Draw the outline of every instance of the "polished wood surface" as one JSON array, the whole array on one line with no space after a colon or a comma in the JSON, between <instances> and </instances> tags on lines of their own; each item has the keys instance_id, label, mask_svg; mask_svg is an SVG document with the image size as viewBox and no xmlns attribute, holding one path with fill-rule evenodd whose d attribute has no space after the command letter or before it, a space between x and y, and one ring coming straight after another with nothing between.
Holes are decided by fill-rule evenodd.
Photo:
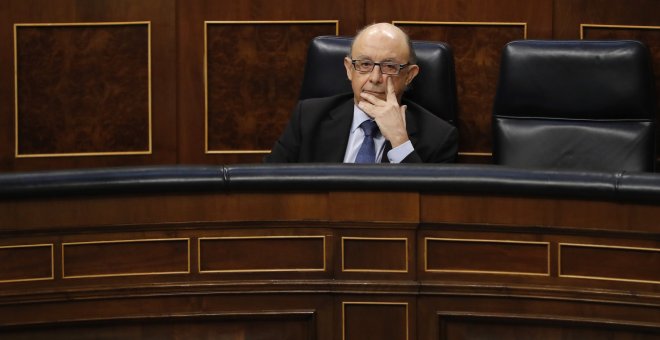
<instances>
[{"instance_id":1,"label":"polished wood surface","mask_svg":"<svg viewBox=\"0 0 660 340\"><path fill-rule=\"evenodd\" d=\"M176 146L176 45L175 30L176 0L131 1L127 0L105 0L80 2L75 0L37 1L8 0L0 2L0 17L5 24L0 32L0 171L14 171L173 163L177 163ZM38 64L42 72L36 74L35 82L23 83L27 78L19 78L19 85L26 89L41 89L50 105L32 100L21 107L20 100L34 97L16 97L15 74L30 72L15 66L14 24L98 24L118 22L151 22L151 99L147 98L145 59L134 51L120 53L121 48L139 48L141 54L146 52L144 25L126 26L129 41L108 39L118 31L106 27L91 35L87 26L78 27L71 32L71 40L51 40L59 43L51 50L53 62ZM21 129L19 146L31 146L24 153L56 152L61 153L124 151L148 151L143 154L112 154L26 158L16 158L16 98L20 108L29 104L35 108L33 117L27 125L17 126ZM90 57L76 73L63 74L67 65L57 60L66 60L65 56L86 55ZM58 75L60 82L68 86L52 86L45 92L44 81L49 76ZM149 153L148 118L146 105L150 105L153 118L151 123L152 149ZM16 61L21 65L39 56L32 54ZM113 87L104 89L100 82L101 75L105 78ZM141 78L123 78L119 70ZM112 53L102 53L102 48L108 48ZM70 61L81 61L81 58L69 58ZM95 53L101 53L102 57L92 57ZM53 39L52 35L46 35L44 39ZM40 32L49 31L43 27Z\"/></svg>"},{"instance_id":2,"label":"polished wood surface","mask_svg":"<svg viewBox=\"0 0 660 340\"><path fill-rule=\"evenodd\" d=\"M294 21L290 22L252 23L212 22L206 23L207 125L208 138L207 143L207 153L260 152L263 156L268 152L285 127L292 109L297 101L305 64L305 58L309 43L314 37L324 35L337 35L339 21L317 22Z\"/></svg>"},{"instance_id":3,"label":"polished wood surface","mask_svg":"<svg viewBox=\"0 0 660 340\"><path fill-rule=\"evenodd\" d=\"M108 154L115 153L132 154L147 153L151 152L150 61L150 23L121 24L39 25L24 24L15 26L17 71L16 77L17 91L17 157L55 156L82 154Z\"/></svg>"},{"instance_id":4,"label":"polished wood surface","mask_svg":"<svg viewBox=\"0 0 660 340\"><path fill-rule=\"evenodd\" d=\"M254 339L269 337L288 339L458 339L478 337L599 337L607 334L611 339L652 338L660 335L660 238L656 221L660 216L660 205L574 199L407 192L352 191L258 192L231 191L219 193L108 194L45 198L0 200L0 337L10 339L49 337L86 339L100 335L133 339L155 336L175 339L179 334Z\"/></svg>"}]
</instances>

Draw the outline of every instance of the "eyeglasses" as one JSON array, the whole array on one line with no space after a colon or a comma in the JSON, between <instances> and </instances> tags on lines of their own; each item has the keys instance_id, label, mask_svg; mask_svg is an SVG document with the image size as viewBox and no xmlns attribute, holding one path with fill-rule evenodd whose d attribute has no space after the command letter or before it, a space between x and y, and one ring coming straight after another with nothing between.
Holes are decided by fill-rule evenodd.
<instances>
[{"instance_id":1,"label":"eyeglasses","mask_svg":"<svg viewBox=\"0 0 660 340\"><path fill-rule=\"evenodd\" d=\"M374 68L377 64L380 68L380 73L388 75L399 75L400 70L410 65L409 63L404 64L400 64L392 62L374 62L370 60L356 60L352 59L352 64L355 70L361 73L370 73Z\"/></svg>"}]
</instances>

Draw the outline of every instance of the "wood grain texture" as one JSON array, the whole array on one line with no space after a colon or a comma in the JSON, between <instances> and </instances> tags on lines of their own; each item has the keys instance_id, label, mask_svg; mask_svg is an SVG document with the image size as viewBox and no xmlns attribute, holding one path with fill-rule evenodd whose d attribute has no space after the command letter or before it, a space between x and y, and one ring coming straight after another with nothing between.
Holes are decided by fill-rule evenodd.
<instances>
[{"instance_id":1,"label":"wood grain texture","mask_svg":"<svg viewBox=\"0 0 660 340\"><path fill-rule=\"evenodd\" d=\"M53 280L0 282L0 337L9 339L40 336L52 329L54 338L72 334L88 338L100 334L130 338L138 334L183 334L192 327L199 334L264 337L267 332L294 339L398 338L411 340L436 338L451 327L450 334L492 334L544 338L556 336L600 336L610 328L618 337L660 334L660 301L656 270L660 245L657 235L658 205L563 199L543 199L399 192L233 192L229 194L203 193L117 194L42 199L0 200L0 260L17 263L5 267L5 277L24 278L47 268L42 264L23 272L18 264L33 265L48 252L31 249L26 253L2 253L5 246L53 244L55 249ZM425 240L431 240L429 264L433 271L425 270ZM363 211L357 213L343 211L351 200ZM192 270L161 275L186 266L189 257ZM349 267L363 270L342 272L344 255ZM324 265L327 270L299 271ZM408 272L385 271L408 266ZM549 275L544 275L549 255ZM254 273L254 269L279 269ZM234 272L211 272L217 269Z\"/></svg>"},{"instance_id":2,"label":"wood grain texture","mask_svg":"<svg viewBox=\"0 0 660 340\"><path fill-rule=\"evenodd\" d=\"M660 10L660 2L653 0L633 0L624 2L616 0L554 0L552 22L553 30L552 39L580 39L580 24L587 24L631 25L660 26L660 18L657 14Z\"/></svg>"},{"instance_id":3,"label":"wood grain texture","mask_svg":"<svg viewBox=\"0 0 660 340\"><path fill-rule=\"evenodd\" d=\"M292 97L277 99L277 106L272 103L261 103L269 108L260 107L256 109L262 113L268 112L278 113L273 117L255 116L241 108L238 115L232 112L230 117L215 117L210 119L220 119L222 123L240 124L241 128L271 136L267 142L264 137L251 137L247 145L239 145L238 153L206 153L207 147L205 143L205 102L204 61L204 21L239 21L243 22L266 21L286 21L339 20L339 35L351 35L363 25L364 9L363 0L356 1L344 0L325 2L285 0L277 2L257 0L235 2L227 1L192 0L179 3L177 13L179 50L178 55L178 123L179 129L177 154L181 163L261 163L265 153L244 154L240 153L243 148L269 150L281 132L293 108L299 89L294 85L277 80L279 76L289 79L302 79L302 74L293 75L272 73L262 74L253 74L252 80L258 83L245 85L265 96L272 98L273 94L296 94ZM232 60L232 66L249 65L253 67L267 67L255 65L255 59ZM216 138L221 138L212 143L229 143L226 133L218 129L226 126L216 126ZM240 98L231 98L244 106L255 108L258 103ZM291 53L286 60L277 63L300 59L304 60L306 52L301 55ZM272 127L253 120L263 118L278 125ZM243 78L242 74L238 79L224 79L229 83L239 83ZM223 58L234 58L233 51L229 50ZM335 34L333 30L322 30L322 34ZM211 144L210 150L214 150L224 146ZM238 122L246 116L251 117L251 121ZM273 88L274 84L284 84L284 88ZM250 58L260 58L252 54ZM255 144L258 139L262 145ZM231 143L243 143L238 140ZM257 132L257 127L264 129ZM241 91L237 87L233 91Z\"/></svg>"},{"instance_id":4,"label":"wood grain texture","mask_svg":"<svg viewBox=\"0 0 660 340\"><path fill-rule=\"evenodd\" d=\"M209 152L269 150L284 129L299 94L308 45L315 36L336 34L336 23L323 23L286 22L280 23L235 23L207 22L207 54L208 148Z\"/></svg>"},{"instance_id":5,"label":"wood grain texture","mask_svg":"<svg viewBox=\"0 0 660 340\"><path fill-rule=\"evenodd\" d=\"M342 240L342 271L349 272L408 272L408 265L409 261L408 256L409 251L407 238L372 238L364 237L358 238L344 237Z\"/></svg>"},{"instance_id":6,"label":"wood grain texture","mask_svg":"<svg viewBox=\"0 0 660 340\"><path fill-rule=\"evenodd\" d=\"M421 206L421 221L432 223L451 223L462 221L478 224L485 223L514 226L527 226L531 225L555 227L568 227L578 225L583 229L611 229L644 232L653 232L657 226L656 219L660 214L660 209L655 205L629 204L599 201L563 200L541 198L468 196L440 195L423 195Z\"/></svg>"},{"instance_id":7,"label":"wood grain texture","mask_svg":"<svg viewBox=\"0 0 660 340\"><path fill-rule=\"evenodd\" d=\"M145 1L113 0L83 1L69 0L48 1L44 0L9 0L0 2L0 18L7 24L0 29L0 109L7 114L0 115L0 137L4 142L0 143L0 171L19 171L100 167L176 163L176 90L175 73L176 50L175 19L176 11L175 0L149 0ZM123 154L95 156L89 154L73 157L45 157L15 158L15 135L14 117L15 113L14 58L14 24L70 24L129 22L147 22L151 22L152 72L152 150L151 154L127 155ZM134 127L129 127L126 132L122 131L122 121L98 123L99 115L94 116L87 110L84 117L74 118L87 125L80 127L88 130L77 129L73 136L58 136L68 140L87 138L85 134L100 133L94 138L101 144L77 145L75 151L89 151L93 147L104 152L121 145L143 149L147 137L139 135L139 145L137 144ZM76 93L77 98L98 98L100 89L95 89L93 96ZM128 93L129 89L120 88L106 91ZM60 51L65 47L76 47L70 44L57 47ZM147 102L139 102L128 106L142 105ZM100 60L93 60L92 64L100 64ZM109 132L116 133L114 137L106 134ZM105 102L112 106L120 103ZM106 140L117 144L105 144ZM55 148L43 145L39 148ZM76 52L66 50L64 54ZM41 129L52 129L49 125ZM118 67L115 63L108 67ZM114 119L112 114L106 118ZM116 129L111 131L106 126ZM67 96L66 101L73 99Z\"/></svg>"},{"instance_id":8,"label":"wood grain texture","mask_svg":"<svg viewBox=\"0 0 660 340\"><path fill-rule=\"evenodd\" d=\"M327 220L329 215L327 198L325 194L313 193L293 193L284 197L278 194L247 193L239 195L209 194L184 194L172 196L119 196L121 199L106 197L74 197L57 200L46 199L30 202L26 201L0 202L0 230L5 231L27 228L35 228L39 229L88 227L120 224L177 223L189 221L206 222L239 220L248 215L252 221Z\"/></svg>"},{"instance_id":9,"label":"wood grain texture","mask_svg":"<svg viewBox=\"0 0 660 340\"><path fill-rule=\"evenodd\" d=\"M290 316L285 314L260 316L256 313L252 315L238 315L194 317L190 316L151 318L144 319L136 318L132 320L123 322L93 321L62 323L56 326L29 327L21 328L2 333L4 339L47 338L49 339L78 340L93 338L98 339L124 339L128 340L151 339L276 339L304 340L315 339L315 331L313 314L304 319L295 315Z\"/></svg>"},{"instance_id":10,"label":"wood grain texture","mask_svg":"<svg viewBox=\"0 0 660 340\"><path fill-rule=\"evenodd\" d=\"M660 260L660 248L625 247L608 245L578 244L560 244L560 276L575 277L600 280L613 280L639 282L651 282L660 284L660 272L657 268L657 264Z\"/></svg>"},{"instance_id":11,"label":"wood grain texture","mask_svg":"<svg viewBox=\"0 0 660 340\"><path fill-rule=\"evenodd\" d=\"M55 275L54 271L53 244L42 244L40 245L24 245L0 246L0 283L9 282L40 280L49 280L54 279Z\"/></svg>"},{"instance_id":12,"label":"wood grain texture","mask_svg":"<svg viewBox=\"0 0 660 340\"><path fill-rule=\"evenodd\" d=\"M252 272L278 272L325 271L327 267L326 263L325 240L323 236L252 236L248 237L204 238L199 241L200 250L199 271L203 273ZM260 249L256 253L254 249Z\"/></svg>"},{"instance_id":13,"label":"wood grain texture","mask_svg":"<svg viewBox=\"0 0 660 340\"><path fill-rule=\"evenodd\" d=\"M427 238L425 245L426 252L425 257L425 271L434 272L457 272L494 273L520 275L550 275L550 260L549 243L541 243L514 241L488 240Z\"/></svg>"},{"instance_id":14,"label":"wood grain texture","mask_svg":"<svg viewBox=\"0 0 660 340\"><path fill-rule=\"evenodd\" d=\"M342 305L342 327L343 331L342 340L377 339L410 340L409 331L408 303L368 302L344 302Z\"/></svg>"},{"instance_id":15,"label":"wood grain texture","mask_svg":"<svg viewBox=\"0 0 660 340\"><path fill-rule=\"evenodd\" d=\"M156 240L124 240L102 241L92 241L81 243L66 243L62 245L62 277L67 278L95 277L108 276L148 275L173 274L185 274L190 272L190 259L189 250L190 239L158 239Z\"/></svg>"},{"instance_id":16,"label":"wood grain texture","mask_svg":"<svg viewBox=\"0 0 660 340\"><path fill-rule=\"evenodd\" d=\"M95 153L112 152L149 152L151 147L150 134L149 24L108 25L44 26L16 26L18 155Z\"/></svg>"},{"instance_id":17,"label":"wood grain texture","mask_svg":"<svg viewBox=\"0 0 660 340\"><path fill-rule=\"evenodd\" d=\"M521 317L514 315L462 315L458 313L440 313L439 318L440 339L482 339L486 338L501 339L526 339L533 338L542 333L544 338L555 339L565 338L586 339L600 339L604 338L620 340L633 338L643 340L657 339L657 333L652 329L623 324L612 325L606 322L560 320L540 317Z\"/></svg>"}]
</instances>

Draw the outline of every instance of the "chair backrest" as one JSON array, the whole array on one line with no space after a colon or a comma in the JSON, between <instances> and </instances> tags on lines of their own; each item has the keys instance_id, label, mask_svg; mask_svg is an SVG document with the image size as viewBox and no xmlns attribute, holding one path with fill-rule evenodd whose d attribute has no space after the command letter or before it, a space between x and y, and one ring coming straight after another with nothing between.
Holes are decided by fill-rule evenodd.
<instances>
[{"instance_id":1,"label":"chair backrest","mask_svg":"<svg viewBox=\"0 0 660 340\"><path fill-rule=\"evenodd\" d=\"M655 125L656 105L654 81L649 50L639 41L512 41L503 48L498 87L493 107L493 157L496 164L522 167L604 171L653 171L655 162Z\"/></svg>"},{"instance_id":2,"label":"chair backrest","mask_svg":"<svg viewBox=\"0 0 660 340\"><path fill-rule=\"evenodd\" d=\"M417 56L420 72L411 84L404 94L404 98L411 100L455 126L457 106L455 75L453 54L449 46L441 42L413 41L413 47ZM343 63L344 57L348 55L353 37L321 36L313 39L309 47L301 90L299 99L325 97L352 91Z\"/></svg>"}]
</instances>

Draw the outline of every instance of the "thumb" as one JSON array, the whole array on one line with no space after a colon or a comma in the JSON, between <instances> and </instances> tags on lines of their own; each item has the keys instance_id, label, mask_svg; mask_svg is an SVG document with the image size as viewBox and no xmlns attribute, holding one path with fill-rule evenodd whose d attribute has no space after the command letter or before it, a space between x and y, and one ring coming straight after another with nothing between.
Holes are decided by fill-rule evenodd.
<instances>
[{"instance_id":1,"label":"thumb","mask_svg":"<svg viewBox=\"0 0 660 340\"><path fill-rule=\"evenodd\" d=\"M406 115L407 105L402 105L400 108L400 112L402 120L405 128L406 125Z\"/></svg>"}]
</instances>

